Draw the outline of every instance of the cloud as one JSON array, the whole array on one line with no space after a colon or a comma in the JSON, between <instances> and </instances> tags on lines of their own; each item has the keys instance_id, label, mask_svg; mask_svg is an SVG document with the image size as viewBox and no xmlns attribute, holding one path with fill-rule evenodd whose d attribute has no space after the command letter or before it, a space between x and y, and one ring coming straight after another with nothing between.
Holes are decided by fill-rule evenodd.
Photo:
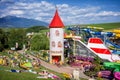
<instances>
[{"instance_id":1,"label":"cloud","mask_svg":"<svg viewBox=\"0 0 120 80\"><path fill-rule=\"evenodd\" d=\"M120 12L107 11L100 11L102 12L94 13L89 13L84 15L84 17L101 17L114 16L120 16Z\"/></svg>"},{"instance_id":2,"label":"cloud","mask_svg":"<svg viewBox=\"0 0 120 80\"><path fill-rule=\"evenodd\" d=\"M0 17L10 15L22 17L35 19L47 22L47 24L48 22L49 24L52 19L52 18L54 15L55 10L55 6L59 7L58 8L59 14L65 25L68 24L80 24L85 23L98 22L104 20L111 19L113 16L115 20L118 17L120 17L120 12L108 11L103 10L100 6L91 6L87 7L86 5L86 7L72 6L68 4L58 4L56 5L52 3L45 1L43 1L39 2L34 2L30 3L29 1L29 3L23 2L16 2L12 5L8 6L5 8L1 10L0 11ZM5 1L3 0L1 0L3 1ZM8 0L5 0L6 1Z\"/></svg>"},{"instance_id":3,"label":"cloud","mask_svg":"<svg viewBox=\"0 0 120 80\"><path fill-rule=\"evenodd\" d=\"M103 11L99 13L95 16L120 16L120 12L107 11Z\"/></svg>"},{"instance_id":4,"label":"cloud","mask_svg":"<svg viewBox=\"0 0 120 80\"><path fill-rule=\"evenodd\" d=\"M20 10L14 10L9 12L10 15L15 15L13 14L18 15L24 14L24 12Z\"/></svg>"},{"instance_id":5,"label":"cloud","mask_svg":"<svg viewBox=\"0 0 120 80\"><path fill-rule=\"evenodd\" d=\"M0 0L0 4L13 4L15 2L12 0Z\"/></svg>"}]
</instances>

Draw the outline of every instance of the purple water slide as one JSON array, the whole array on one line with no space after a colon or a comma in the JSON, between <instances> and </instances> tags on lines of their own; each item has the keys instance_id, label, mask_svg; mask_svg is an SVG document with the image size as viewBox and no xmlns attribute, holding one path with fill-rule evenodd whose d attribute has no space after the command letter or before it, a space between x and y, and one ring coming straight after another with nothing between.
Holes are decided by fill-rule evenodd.
<instances>
[{"instance_id":1,"label":"purple water slide","mask_svg":"<svg viewBox=\"0 0 120 80\"><path fill-rule=\"evenodd\" d=\"M115 72L114 74L115 80L120 80L120 72Z\"/></svg>"}]
</instances>

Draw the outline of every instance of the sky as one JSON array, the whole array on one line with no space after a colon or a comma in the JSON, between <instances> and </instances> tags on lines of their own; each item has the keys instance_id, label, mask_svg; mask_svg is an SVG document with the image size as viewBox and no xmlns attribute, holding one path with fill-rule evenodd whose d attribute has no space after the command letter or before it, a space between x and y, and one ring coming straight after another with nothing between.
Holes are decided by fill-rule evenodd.
<instances>
[{"instance_id":1,"label":"sky","mask_svg":"<svg viewBox=\"0 0 120 80\"><path fill-rule=\"evenodd\" d=\"M50 23L53 17L57 6L59 14L64 24L65 25L82 24L86 24L103 23L116 22L120 22L120 0L0 0L0 18L2 17L9 16L13 16L22 17L30 19L34 19L42 21L49 23Z\"/></svg>"}]
</instances>

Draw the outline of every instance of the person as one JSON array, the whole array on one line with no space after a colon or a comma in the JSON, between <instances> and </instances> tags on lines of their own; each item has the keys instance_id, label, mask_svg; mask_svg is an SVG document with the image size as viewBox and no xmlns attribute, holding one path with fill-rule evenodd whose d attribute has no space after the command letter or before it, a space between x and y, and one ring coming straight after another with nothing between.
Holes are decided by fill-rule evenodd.
<instances>
[{"instance_id":1,"label":"person","mask_svg":"<svg viewBox=\"0 0 120 80\"><path fill-rule=\"evenodd\" d=\"M59 60L56 64L59 68L60 66L60 62Z\"/></svg>"},{"instance_id":2,"label":"person","mask_svg":"<svg viewBox=\"0 0 120 80\"><path fill-rule=\"evenodd\" d=\"M6 57L6 63L8 67L9 63L9 59L8 61L9 57Z\"/></svg>"},{"instance_id":3,"label":"person","mask_svg":"<svg viewBox=\"0 0 120 80\"><path fill-rule=\"evenodd\" d=\"M42 70L44 71L37 73L41 76L42 76L47 79L48 77L48 72L46 70Z\"/></svg>"},{"instance_id":4,"label":"person","mask_svg":"<svg viewBox=\"0 0 120 80\"><path fill-rule=\"evenodd\" d=\"M8 51L8 54L10 54L10 51Z\"/></svg>"},{"instance_id":5,"label":"person","mask_svg":"<svg viewBox=\"0 0 120 80\"><path fill-rule=\"evenodd\" d=\"M6 66L7 66L7 62L6 55L3 59L3 65Z\"/></svg>"},{"instance_id":6,"label":"person","mask_svg":"<svg viewBox=\"0 0 120 80\"><path fill-rule=\"evenodd\" d=\"M94 76L89 76L91 77L87 80L96 80L92 77Z\"/></svg>"},{"instance_id":7,"label":"person","mask_svg":"<svg viewBox=\"0 0 120 80\"><path fill-rule=\"evenodd\" d=\"M39 67L41 63L39 58L36 58L36 61L38 65Z\"/></svg>"},{"instance_id":8,"label":"person","mask_svg":"<svg viewBox=\"0 0 120 80\"><path fill-rule=\"evenodd\" d=\"M81 69L84 73L85 71L82 63L80 66L80 71Z\"/></svg>"},{"instance_id":9,"label":"person","mask_svg":"<svg viewBox=\"0 0 120 80\"><path fill-rule=\"evenodd\" d=\"M100 72L98 72L98 77L101 78L102 77L102 73Z\"/></svg>"},{"instance_id":10,"label":"person","mask_svg":"<svg viewBox=\"0 0 120 80\"><path fill-rule=\"evenodd\" d=\"M52 77L50 73L48 73L48 78L51 78Z\"/></svg>"}]
</instances>

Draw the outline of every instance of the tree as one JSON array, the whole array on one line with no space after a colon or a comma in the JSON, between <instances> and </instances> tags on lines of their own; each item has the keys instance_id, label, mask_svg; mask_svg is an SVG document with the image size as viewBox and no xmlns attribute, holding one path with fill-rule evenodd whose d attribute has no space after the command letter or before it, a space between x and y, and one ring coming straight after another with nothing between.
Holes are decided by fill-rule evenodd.
<instances>
[{"instance_id":1,"label":"tree","mask_svg":"<svg viewBox=\"0 0 120 80\"><path fill-rule=\"evenodd\" d=\"M47 34L41 33L39 33L35 35L31 38L30 44L31 42L31 49L34 50L48 50L49 48L49 40L46 35Z\"/></svg>"},{"instance_id":2,"label":"tree","mask_svg":"<svg viewBox=\"0 0 120 80\"><path fill-rule=\"evenodd\" d=\"M25 45L27 42L26 31L23 29L11 29L8 36L9 47L15 47L17 42L18 44L18 49L22 49L24 43Z\"/></svg>"},{"instance_id":3,"label":"tree","mask_svg":"<svg viewBox=\"0 0 120 80\"><path fill-rule=\"evenodd\" d=\"M47 30L48 28L44 26L35 26L31 27L25 30L28 32L39 32L41 30Z\"/></svg>"},{"instance_id":4,"label":"tree","mask_svg":"<svg viewBox=\"0 0 120 80\"><path fill-rule=\"evenodd\" d=\"M1 29L0 30L0 51L4 50L2 49L9 47L7 46L8 38L5 32Z\"/></svg>"}]
</instances>

